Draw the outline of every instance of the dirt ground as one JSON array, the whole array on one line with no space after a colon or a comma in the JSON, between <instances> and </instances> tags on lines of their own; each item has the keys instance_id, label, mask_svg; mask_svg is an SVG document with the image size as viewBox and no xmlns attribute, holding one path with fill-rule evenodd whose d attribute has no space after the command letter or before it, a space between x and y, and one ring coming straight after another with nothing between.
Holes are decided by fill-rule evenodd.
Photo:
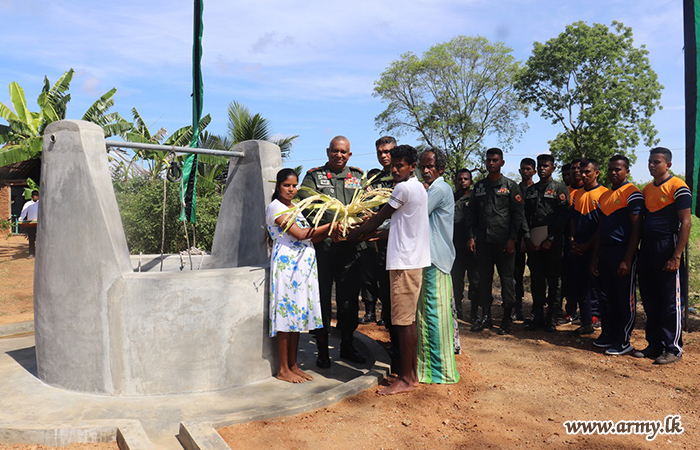
<instances>
[{"instance_id":1,"label":"dirt ground","mask_svg":"<svg viewBox=\"0 0 700 450\"><path fill-rule=\"evenodd\" d=\"M33 320L33 286L34 258L29 258L27 239L23 236L15 235L8 238L0 235L0 325Z\"/></svg>"},{"instance_id":2,"label":"dirt ground","mask_svg":"<svg viewBox=\"0 0 700 450\"><path fill-rule=\"evenodd\" d=\"M220 433L233 449L266 448L303 449L470 449L474 448L513 449L558 449L563 447L577 449L700 449L700 389L698 374L700 370L700 332L685 334L685 354L682 361L668 366L652 366L651 360L608 356L591 344L597 335L576 338L569 333L577 326L561 326L556 333L524 331L522 323L516 323L513 336L499 336L492 330L470 333L468 324L461 323L460 330L463 353L456 357L461 379L457 385L421 385L412 393L387 397L381 396L371 389L325 408L292 416L231 426L221 429ZM644 435L567 435L563 423L568 420L662 420L669 415L680 415L684 433L679 435L660 435L648 442ZM382 329L371 323L358 329L386 346L389 335ZM634 332L632 343L639 349L645 346L642 318ZM698 317L693 317L693 329L698 329Z\"/></svg>"},{"instance_id":3,"label":"dirt ground","mask_svg":"<svg viewBox=\"0 0 700 450\"><path fill-rule=\"evenodd\" d=\"M467 324L461 323L462 353L456 357L461 379L456 385L421 385L412 393L386 397L380 396L372 389L340 401L328 407L292 416L226 427L219 432L233 449L270 448L297 449L423 449L520 448L557 449L563 447L578 449L700 449L700 378L700 318L691 315L691 333L684 334L686 353L681 361L670 366L653 366L650 360L606 356L591 344L596 336L575 337L570 334L576 325L561 326L557 333L525 332L522 323L516 322L513 336L498 336L493 329L473 334ZM26 238L12 237L8 240L0 239L0 324L31 320L33 259L27 259ZM660 435L648 442L643 435L567 435L563 423L568 420L661 420L669 415L679 415L684 431L681 435ZM370 324L360 326L359 330L388 347L388 335L383 328ZM632 342L638 349L644 347L644 316L641 304ZM116 449L116 443L106 444L76 444L62 448L70 450L99 450ZM57 447L30 445L0 445L0 450L53 450ZM494 291L497 303L501 297Z\"/></svg>"}]
</instances>

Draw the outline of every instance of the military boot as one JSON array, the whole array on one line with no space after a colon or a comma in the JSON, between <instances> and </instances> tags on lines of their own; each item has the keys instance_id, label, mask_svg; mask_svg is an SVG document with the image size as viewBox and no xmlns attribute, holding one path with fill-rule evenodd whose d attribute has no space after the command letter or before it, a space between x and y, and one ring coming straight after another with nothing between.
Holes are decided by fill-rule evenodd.
<instances>
[{"instance_id":1,"label":"military boot","mask_svg":"<svg viewBox=\"0 0 700 450\"><path fill-rule=\"evenodd\" d=\"M487 328L493 328L493 323L491 313L491 308L490 307L486 308L483 308L483 315L482 319L477 322L472 326L470 330L474 332L479 332Z\"/></svg>"},{"instance_id":2,"label":"military boot","mask_svg":"<svg viewBox=\"0 0 700 450\"><path fill-rule=\"evenodd\" d=\"M478 304L474 301L470 301L470 324L471 322L474 326L475 325L481 320L481 318L478 313Z\"/></svg>"},{"instance_id":3,"label":"military boot","mask_svg":"<svg viewBox=\"0 0 700 450\"><path fill-rule=\"evenodd\" d=\"M504 313L501 324L500 328L497 330L497 334L502 335L510 334L512 330L511 329L512 318L511 316L513 308L512 307L504 308Z\"/></svg>"}]
</instances>

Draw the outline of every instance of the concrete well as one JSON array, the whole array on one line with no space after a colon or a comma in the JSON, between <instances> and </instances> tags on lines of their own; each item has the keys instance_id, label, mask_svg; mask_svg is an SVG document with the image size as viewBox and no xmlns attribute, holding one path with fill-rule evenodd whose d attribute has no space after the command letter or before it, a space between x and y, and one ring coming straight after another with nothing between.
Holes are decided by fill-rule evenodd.
<instances>
[{"instance_id":1,"label":"concrete well","mask_svg":"<svg viewBox=\"0 0 700 450\"><path fill-rule=\"evenodd\" d=\"M280 148L267 142L247 141L234 148L245 153L244 158L233 158L216 230L212 255L200 270L182 270L134 272L112 186L102 129L92 123L66 120L50 124L45 131L41 179L42 197L39 218L34 290L36 347L38 375L45 383L70 390L109 395L153 395L220 390L253 382L271 376L275 362L267 327L268 262L264 240L264 208L274 186L269 183L281 165Z\"/></svg>"}]
</instances>

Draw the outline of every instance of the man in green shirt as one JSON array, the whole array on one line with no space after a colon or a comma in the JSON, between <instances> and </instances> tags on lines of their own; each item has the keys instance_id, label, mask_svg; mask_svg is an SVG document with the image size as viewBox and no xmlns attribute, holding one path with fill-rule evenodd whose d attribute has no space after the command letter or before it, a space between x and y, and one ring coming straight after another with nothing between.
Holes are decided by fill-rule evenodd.
<instances>
[{"instance_id":1,"label":"man in green shirt","mask_svg":"<svg viewBox=\"0 0 700 450\"><path fill-rule=\"evenodd\" d=\"M541 327L550 332L556 331L555 321L557 312L561 310L559 280L561 272L565 229L568 223L569 213L569 199L567 186L560 182L555 181L552 177L555 168L554 159L549 153L537 156L538 183L528 187L525 197L525 216L528 230L524 236L528 254L528 263L531 275L531 290L533 298L533 320L525 326L525 330L534 330ZM544 311L545 302L548 306L546 317Z\"/></svg>"},{"instance_id":2,"label":"man in green shirt","mask_svg":"<svg viewBox=\"0 0 700 450\"><path fill-rule=\"evenodd\" d=\"M328 336L330 328L332 287L335 282L336 301L338 325L341 335L340 357L349 361L362 364L366 359L353 347L353 334L358 325L358 299L360 287L361 268L359 262L359 250L367 244L346 241L334 242L330 239L326 239L315 245L318 264L318 273L320 297L324 328L315 331L318 349L317 366L321 368L327 368L331 365L328 347ZM350 203L356 190L361 189L362 169L346 165L352 154L349 140L343 136L336 136L331 141L327 150L328 161L324 166L310 169L305 176L301 185L338 199L344 204ZM328 223L332 221L335 212L326 211L319 224ZM298 196L303 199L314 194L300 188ZM311 210L306 212L312 220L315 213Z\"/></svg>"},{"instance_id":3,"label":"man in green shirt","mask_svg":"<svg viewBox=\"0 0 700 450\"><path fill-rule=\"evenodd\" d=\"M511 330L511 316L515 302L514 263L515 251L515 242L519 231L524 224L523 200L517 183L501 174L501 169L504 165L503 152L498 148L489 148L486 154L486 168L489 176L476 183L472 200L468 209L467 232L469 249L476 252L475 256L479 273L479 297L483 315L481 321L472 327L472 331L479 331L493 326L491 311L492 302L491 291L495 263L501 280L504 314L498 334L508 334Z\"/></svg>"}]
</instances>

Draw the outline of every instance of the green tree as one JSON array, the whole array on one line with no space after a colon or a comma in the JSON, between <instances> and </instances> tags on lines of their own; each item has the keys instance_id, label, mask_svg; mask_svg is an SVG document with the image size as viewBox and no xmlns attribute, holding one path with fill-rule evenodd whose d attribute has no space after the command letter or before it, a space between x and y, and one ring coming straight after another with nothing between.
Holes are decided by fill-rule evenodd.
<instances>
[{"instance_id":1,"label":"green tree","mask_svg":"<svg viewBox=\"0 0 700 450\"><path fill-rule=\"evenodd\" d=\"M249 109L236 101L228 105L228 123L227 136L219 138L221 142L225 143L229 149L238 143L248 140L262 140L271 142L279 146L282 153L283 158L289 157L294 141L300 136L296 135L278 139L272 139L272 135L271 126L268 120L263 117L258 113L252 115Z\"/></svg>"},{"instance_id":2,"label":"green tree","mask_svg":"<svg viewBox=\"0 0 700 450\"><path fill-rule=\"evenodd\" d=\"M616 153L624 154L635 161L634 149L642 138L645 146L651 147L658 142L656 130L650 119L660 104L662 86L648 60L648 52L643 45L638 48L634 46L632 29L618 22L612 22L612 29L600 24L590 26L583 22L577 22L567 26L564 32L544 43L535 42L532 55L527 61L516 83L522 101L530 103L542 116L564 129L550 143L552 153L558 160L569 161L575 157L595 158L603 163Z\"/></svg>"},{"instance_id":3,"label":"green tree","mask_svg":"<svg viewBox=\"0 0 700 450\"><path fill-rule=\"evenodd\" d=\"M0 166L41 157L43 130L49 123L66 118L67 105L70 100L70 96L68 92L74 71L71 69L65 72L52 87L46 76L41 92L37 99L38 112L29 111L24 90L15 82L10 83L9 88L10 98L14 111L0 102L0 116L7 121L9 125L0 125L0 145L5 144L0 150ZM83 116L82 120L90 121L97 124L103 128L106 137L117 135L123 135L133 126L117 113L108 113L114 102L113 97L116 92L114 87L98 99Z\"/></svg>"},{"instance_id":4,"label":"green tree","mask_svg":"<svg viewBox=\"0 0 700 450\"><path fill-rule=\"evenodd\" d=\"M373 95L388 103L388 107L375 118L376 127L384 132L400 135L407 133L417 133L420 139L426 146L446 149L449 157L448 173L453 173L455 168L482 164L483 142L486 137L493 134L497 135L503 147L510 148L528 126L519 120L527 114L527 108L519 99L513 87L513 82L519 70L519 64L512 55L512 49L501 42L493 43L483 37L458 36L447 42L434 45L420 57L410 51L401 55L400 59L391 63L375 83Z\"/></svg>"},{"instance_id":5,"label":"green tree","mask_svg":"<svg viewBox=\"0 0 700 450\"><path fill-rule=\"evenodd\" d=\"M140 175L144 175L152 179L161 179L169 166L172 159L170 152L141 149L134 149L132 157L128 157L125 152L111 148L110 153L115 152L113 156L113 175L127 179L131 176L130 171L135 170ZM191 141L193 132L191 125L180 128L170 136L165 128L161 128L155 132L151 131L136 108L132 108L133 126L125 135L125 140L129 142L175 146L188 147ZM199 127L200 131L204 131L211 121L211 116L208 114L200 120ZM143 170L135 169L137 160L146 164ZM181 155L176 157L181 165L184 160L185 156Z\"/></svg>"}]
</instances>

